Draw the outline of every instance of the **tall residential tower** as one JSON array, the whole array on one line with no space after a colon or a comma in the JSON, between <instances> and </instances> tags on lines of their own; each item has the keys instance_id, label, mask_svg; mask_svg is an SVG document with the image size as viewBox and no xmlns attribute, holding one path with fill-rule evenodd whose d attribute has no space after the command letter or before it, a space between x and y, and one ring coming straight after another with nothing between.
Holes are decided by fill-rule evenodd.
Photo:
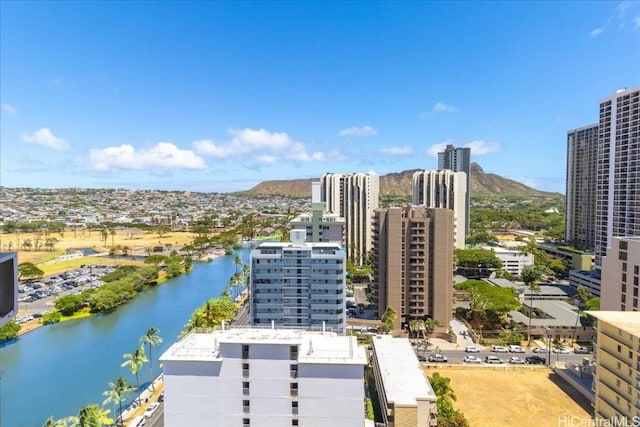
<instances>
[{"instance_id":1,"label":"tall residential tower","mask_svg":"<svg viewBox=\"0 0 640 427\"><path fill-rule=\"evenodd\" d=\"M321 200L326 203L326 208L329 213L336 214L346 220L344 246L349 260L357 265L365 265L372 245L371 226L374 209L378 208L379 188L379 176L373 172L368 173L353 173L339 174L329 173L322 176L321 181Z\"/></svg>"},{"instance_id":2,"label":"tall residential tower","mask_svg":"<svg viewBox=\"0 0 640 427\"><path fill-rule=\"evenodd\" d=\"M454 172L450 170L441 170L437 171L416 171L413 176L412 193L412 204L418 206L423 206L427 208L443 208L452 209L454 216L453 238L455 248L460 249L465 249L465 231L468 227L466 214L467 210L468 195L466 191L467 183L467 175L463 172Z\"/></svg>"},{"instance_id":3,"label":"tall residential tower","mask_svg":"<svg viewBox=\"0 0 640 427\"><path fill-rule=\"evenodd\" d=\"M464 231L465 235L469 235L470 204L471 160L470 148L466 147L455 147L449 143L446 147L444 152L438 153L438 170L447 169L456 172L464 172L467 178L466 189L465 227Z\"/></svg>"}]
</instances>

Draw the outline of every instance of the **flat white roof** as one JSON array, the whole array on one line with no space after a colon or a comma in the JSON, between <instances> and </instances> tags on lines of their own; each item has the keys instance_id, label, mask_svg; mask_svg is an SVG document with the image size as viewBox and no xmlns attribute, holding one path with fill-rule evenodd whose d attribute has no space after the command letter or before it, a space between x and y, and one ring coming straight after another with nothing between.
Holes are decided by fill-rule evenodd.
<instances>
[{"instance_id":1,"label":"flat white roof","mask_svg":"<svg viewBox=\"0 0 640 427\"><path fill-rule=\"evenodd\" d=\"M356 364L367 365L366 350L357 344L356 336L348 336L338 335L334 332L320 332L297 329L255 328L234 328L226 330L215 330L211 332L200 332L190 333L178 342L174 344L161 356L162 360L204 361L209 360L220 360L219 347L223 343L258 345L263 344L299 345L298 363Z\"/></svg>"},{"instance_id":2,"label":"flat white roof","mask_svg":"<svg viewBox=\"0 0 640 427\"><path fill-rule=\"evenodd\" d=\"M380 371L387 400L397 405L416 405L418 400L435 400L436 396L431 385L427 379L421 366L407 338L394 338L389 335L376 335L373 339L374 352Z\"/></svg>"},{"instance_id":3,"label":"flat white roof","mask_svg":"<svg viewBox=\"0 0 640 427\"><path fill-rule=\"evenodd\" d=\"M640 312L622 311L587 311L588 314L598 319L637 337L640 337Z\"/></svg>"}]
</instances>

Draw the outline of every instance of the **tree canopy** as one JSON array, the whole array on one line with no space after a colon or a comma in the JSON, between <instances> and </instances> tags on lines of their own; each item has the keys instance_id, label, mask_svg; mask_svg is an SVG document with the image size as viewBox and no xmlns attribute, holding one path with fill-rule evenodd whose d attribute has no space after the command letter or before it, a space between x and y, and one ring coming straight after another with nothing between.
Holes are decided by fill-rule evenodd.
<instances>
[{"instance_id":1,"label":"tree canopy","mask_svg":"<svg viewBox=\"0 0 640 427\"><path fill-rule=\"evenodd\" d=\"M489 277L492 272L502 267L502 263L492 251L477 249L455 249L456 267L458 272L466 277L476 278L485 277Z\"/></svg>"}]
</instances>

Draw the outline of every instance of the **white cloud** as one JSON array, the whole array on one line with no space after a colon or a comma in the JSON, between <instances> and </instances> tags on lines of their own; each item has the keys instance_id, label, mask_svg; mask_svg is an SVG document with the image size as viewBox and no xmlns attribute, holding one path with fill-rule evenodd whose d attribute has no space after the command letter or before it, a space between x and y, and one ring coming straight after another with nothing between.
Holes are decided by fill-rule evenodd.
<instances>
[{"instance_id":1,"label":"white cloud","mask_svg":"<svg viewBox=\"0 0 640 427\"><path fill-rule=\"evenodd\" d=\"M590 32L591 37L596 37L603 33L603 28L597 28L593 30L592 29L591 34Z\"/></svg>"},{"instance_id":2,"label":"white cloud","mask_svg":"<svg viewBox=\"0 0 640 427\"><path fill-rule=\"evenodd\" d=\"M157 168L182 169L203 169L207 167L206 163L191 150L182 150L172 143L166 142L159 142L154 146L136 151L133 146L126 144L119 146L108 147L103 149L91 149L89 155L91 166L96 170L100 171L123 170L141 170Z\"/></svg>"},{"instance_id":3,"label":"white cloud","mask_svg":"<svg viewBox=\"0 0 640 427\"><path fill-rule=\"evenodd\" d=\"M478 156L494 152L500 152L500 142L488 142L481 140L475 140L463 145L463 147L471 148L471 156ZM427 149L426 154L430 157L436 158L438 153L443 152L448 144L456 146L454 139L449 139L435 144Z\"/></svg>"},{"instance_id":4,"label":"white cloud","mask_svg":"<svg viewBox=\"0 0 640 427\"><path fill-rule=\"evenodd\" d=\"M440 112L454 112L458 111L458 108L454 107L455 106L448 105L442 102L437 102L433 107L431 111L435 113Z\"/></svg>"},{"instance_id":5,"label":"white cloud","mask_svg":"<svg viewBox=\"0 0 640 427\"><path fill-rule=\"evenodd\" d=\"M366 136L377 135L377 130L369 125L358 128L359 127L352 127L345 129L341 130L339 133L340 136L357 136L355 137Z\"/></svg>"},{"instance_id":6,"label":"white cloud","mask_svg":"<svg viewBox=\"0 0 640 427\"><path fill-rule=\"evenodd\" d=\"M247 128L242 130L229 130L233 137L230 141L222 143L215 142L211 140L199 140L192 143L198 154L222 159L235 157L244 159L247 165L256 161L263 164L272 164L281 159L285 159L303 163L314 161L325 161L330 158L337 159L340 155L339 151L328 154L320 152L308 153L305 144L294 139L284 132L270 132L264 129L256 130Z\"/></svg>"},{"instance_id":7,"label":"white cloud","mask_svg":"<svg viewBox=\"0 0 640 427\"><path fill-rule=\"evenodd\" d=\"M17 109L13 106L9 104L5 103L3 103L2 106L2 110L6 112L9 116L14 117L17 115Z\"/></svg>"},{"instance_id":8,"label":"white cloud","mask_svg":"<svg viewBox=\"0 0 640 427\"><path fill-rule=\"evenodd\" d=\"M640 15L633 17L634 30L640 30Z\"/></svg>"},{"instance_id":9,"label":"white cloud","mask_svg":"<svg viewBox=\"0 0 640 427\"><path fill-rule=\"evenodd\" d=\"M437 156L439 152L443 152L445 150L446 146L450 144L453 145L455 141L452 139L447 139L449 140L442 141L433 145L427 149L426 154L430 157L437 158Z\"/></svg>"},{"instance_id":10,"label":"white cloud","mask_svg":"<svg viewBox=\"0 0 640 427\"><path fill-rule=\"evenodd\" d=\"M49 128L41 128L31 135L23 133L20 133L20 139L24 142L28 143L32 143L44 146L58 150L64 150L69 148L70 144L65 139L59 138L53 135Z\"/></svg>"},{"instance_id":11,"label":"white cloud","mask_svg":"<svg viewBox=\"0 0 640 427\"><path fill-rule=\"evenodd\" d=\"M410 146L393 146L395 147L381 148L380 151L381 153L387 155L407 155L412 153L414 149Z\"/></svg>"},{"instance_id":12,"label":"white cloud","mask_svg":"<svg viewBox=\"0 0 640 427\"><path fill-rule=\"evenodd\" d=\"M471 156L475 155L477 156L500 151L500 142L488 142L481 140L475 140L471 142L466 144L465 143L465 147L471 148Z\"/></svg>"}]
</instances>

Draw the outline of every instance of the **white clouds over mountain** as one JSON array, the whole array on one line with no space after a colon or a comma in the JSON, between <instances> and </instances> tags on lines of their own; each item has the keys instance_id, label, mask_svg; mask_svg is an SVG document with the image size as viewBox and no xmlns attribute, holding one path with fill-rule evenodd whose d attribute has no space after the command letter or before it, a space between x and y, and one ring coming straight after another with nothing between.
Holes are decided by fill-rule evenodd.
<instances>
[{"instance_id":1,"label":"white clouds over mountain","mask_svg":"<svg viewBox=\"0 0 640 427\"><path fill-rule=\"evenodd\" d=\"M206 163L191 150L183 150L179 148L174 144L169 142L159 142L154 146L137 150L132 146L127 144L99 149L91 149L89 155L91 167L97 171L128 170L143 170L151 168L194 169L193 170L203 169L207 167Z\"/></svg>"},{"instance_id":2,"label":"white clouds over mountain","mask_svg":"<svg viewBox=\"0 0 640 427\"><path fill-rule=\"evenodd\" d=\"M359 127L352 127L341 130L339 133L340 136L352 136L356 137L369 136L373 136L378 134L377 130L369 125L358 128Z\"/></svg>"},{"instance_id":3,"label":"white clouds over mountain","mask_svg":"<svg viewBox=\"0 0 640 427\"><path fill-rule=\"evenodd\" d=\"M222 159L235 157L244 159L246 161L256 161L262 164L272 164L282 159L305 163L313 161L323 161L332 156L319 152L309 153L305 144L294 139L284 132L270 132L264 129L257 130L248 128L241 130L229 130L233 138L229 141L221 143L206 139L195 141L193 145L196 152L201 155Z\"/></svg>"},{"instance_id":4,"label":"white clouds over mountain","mask_svg":"<svg viewBox=\"0 0 640 427\"><path fill-rule=\"evenodd\" d=\"M22 142L36 144L51 148L58 150L64 150L69 148L70 144L65 139L57 137L53 135L49 128L44 127L32 134L20 133L20 138Z\"/></svg>"}]
</instances>

